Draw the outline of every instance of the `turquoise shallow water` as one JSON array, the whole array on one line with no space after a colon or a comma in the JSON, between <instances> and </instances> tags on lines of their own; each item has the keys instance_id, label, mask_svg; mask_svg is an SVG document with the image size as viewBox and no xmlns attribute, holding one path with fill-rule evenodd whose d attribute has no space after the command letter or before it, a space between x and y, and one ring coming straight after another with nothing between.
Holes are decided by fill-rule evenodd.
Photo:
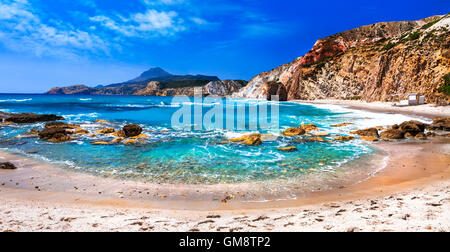
<instances>
[{"instance_id":1,"label":"turquoise shallow water","mask_svg":"<svg viewBox=\"0 0 450 252\"><path fill-rule=\"evenodd\" d=\"M173 102L171 97L87 96L10 95L0 95L0 110L6 112L28 112L58 114L64 116L67 122L82 124L83 129L94 130L101 126L92 123L96 118L114 122L114 127L119 128L128 123L136 123L142 126L150 138L140 145L125 145L95 146L90 143L94 138L88 136L69 142L58 144L41 141L35 138L29 139L15 139L14 137L35 128L42 128L44 124L40 124L3 127L0 131L0 148L63 165L65 168L103 176L133 179L162 183L203 184L234 183L296 178L312 173L338 173L340 168L353 160L363 158L374 152L372 148L360 141L316 143L302 143L293 138L282 137L272 142L264 142L260 147L222 143L225 139L251 132L245 131L215 129L191 131L179 131L171 128L171 115L183 105ZM386 118L377 114L370 115L332 107L321 108L293 103L279 103L281 128L293 127L308 123L314 123L324 131L334 134L344 134L349 130L374 123ZM249 112L249 108L268 103L261 101L238 99L233 106L247 108L245 125L253 125L257 117ZM346 129L330 128L329 125L350 121L356 124ZM299 151L291 153L279 152L276 147L296 146ZM280 130L260 128L258 132L279 135ZM203 114L211 108L212 103L203 104ZM107 136L99 136L95 139L110 140Z\"/></svg>"}]
</instances>

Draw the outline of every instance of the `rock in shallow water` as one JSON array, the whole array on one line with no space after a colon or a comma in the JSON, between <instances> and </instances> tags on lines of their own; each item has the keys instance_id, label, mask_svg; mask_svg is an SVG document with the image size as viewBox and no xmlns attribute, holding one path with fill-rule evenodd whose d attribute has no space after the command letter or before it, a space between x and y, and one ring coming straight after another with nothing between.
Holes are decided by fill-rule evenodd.
<instances>
[{"instance_id":1,"label":"rock in shallow water","mask_svg":"<svg viewBox=\"0 0 450 252\"><path fill-rule=\"evenodd\" d=\"M0 163L0 169L7 170L14 170L18 168L13 164L9 162L2 162L4 163Z\"/></svg>"},{"instance_id":2,"label":"rock in shallow water","mask_svg":"<svg viewBox=\"0 0 450 252\"><path fill-rule=\"evenodd\" d=\"M378 129L376 128L367 128L369 129L365 129L352 132L350 133L353 134L358 135L364 137L371 137L378 138L379 136Z\"/></svg>"},{"instance_id":3,"label":"rock in shallow water","mask_svg":"<svg viewBox=\"0 0 450 252\"><path fill-rule=\"evenodd\" d=\"M396 129L390 129L383 132L381 132L380 137L386 139L404 139L405 134L402 130Z\"/></svg>"},{"instance_id":4,"label":"rock in shallow water","mask_svg":"<svg viewBox=\"0 0 450 252\"><path fill-rule=\"evenodd\" d=\"M254 146L258 146L262 144L261 135L262 134L249 134L251 135L246 135L239 138L230 139L231 142L239 142L245 145Z\"/></svg>"},{"instance_id":5,"label":"rock in shallow water","mask_svg":"<svg viewBox=\"0 0 450 252\"><path fill-rule=\"evenodd\" d=\"M289 128L282 132L282 135L285 136L291 137L300 135L304 135L306 133L305 129L304 129L301 127L296 127L292 128Z\"/></svg>"},{"instance_id":6,"label":"rock in shallow water","mask_svg":"<svg viewBox=\"0 0 450 252\"><path fill-rule=\"evenodd\" d=\"M276 148L280 151L289 152L293 152L297 151L297 148L295 147L279 147L281 148Z\"/></svg>"},{"instance_id":7,"label":"rock in shallow water","mask_svg":"<svg viewBox=\"0 0 450 252\"><path fill-rule=\"evenodd\" d=\"M51 114L45 114L41 115L32 113L8 113L0 112L0 121L12 123L24 124L29 123L46 122L53 121L64 120L64 117Z\"/></svg>"},{"instance_id":8,"label":"rock in shallow water","mask_svg":"<svg viewBox=\"0 0 450 252\"><path fill-rule=\"evenodd\" d=\"M67 130L63 128L48 128L43 130L39 133L39 138L43 140L47 140L48 141L57 143L60 142L70 141L72 137L68 136L69 132L65 131Z\"/></svg>"},{"instance_id":9,"label":"rock in shallow water","mask_svg":"<svg viewBox=\"0 0 450 252\"><path fill-rule=\"evenodd\" d=\"M450 131L450 117L439 117L441 118L436 118L431 125L426 128L434 130L439 130Z\"/></svg>"},{"instance_id":10,"label":"rock in shallow water","mask_svg":"<svg viewBox=\"0 0 450 252\"><path fill-rule=\"evenodd\" d=\"M133 124L129 124L125 126L124 125L123 130L124 132L126 137L133 137L137 136L141 134L143 130L139 125Z\"/></svg>"}]
</instances>

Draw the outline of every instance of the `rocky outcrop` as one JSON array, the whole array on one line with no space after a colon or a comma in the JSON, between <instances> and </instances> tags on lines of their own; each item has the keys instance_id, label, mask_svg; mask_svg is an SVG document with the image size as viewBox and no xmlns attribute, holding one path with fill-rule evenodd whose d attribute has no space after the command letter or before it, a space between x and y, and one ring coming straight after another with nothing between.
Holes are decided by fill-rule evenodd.
<instances>
[{"instance_id":1,"label":"rocky outcrop","mask_svg":"<svg viewBox=\"0 0 450 252\"><path fill-rule=\"evenodd\" d=\"M384 139L403 139L405 137L405 133L402 131L398 129L388 129L388 130L381 132L380 137Z\"/></svg>"},{"instance_id":2,"label":"rocky outcrop","mask_svg":"<svg viewBox=\"0 0 450 252\"><path fill-rule=\"evenodd\" d=\"M133 124L129 124L125 126L124 125L123 130L124 132L126 137L134 137L138 136L142 133L143 129L139 125Z\"/></svg>"},{"instance_id":3,"label":"rocky outcrop","mask_svg":"<svg viewBox=\"0 0 450 252\"><path fill-rule=\"evenodd\" d=\"M4 163L0 163L0 170L14 170L18 168L13 164L9 162L2 162Z\"/></svg>"},{"instance_id":4,"label":"rocky outcrop","mask_svg":"<svg viewBox=\"0 0 450 252\"><path fill-rule=\"evenodd\" d=\"M63 128L46 128L39 133L39 137L40 139L52 142L57 143L68 141L72 140L70 139L72 138L68 135L72 133Z\"/></svg>"},{"instance_id":5,"label":"rocky outcrop","mask_svg":"<svg viewBox=\"0 0 450 252\"><path fill-rule=\"evenodd\" d=\"M283 131L282 134L284 136L291 137L296 136L303 135L307 132L301 127L292 127L294 128L289 128Z\"/></svg>"},{"instance_id":6,"label":"rocky outcrop","mask_svg":"<svg viewBox=\"0 0 450 252\"><path fill-rule=\"evenodd\" d=\"M246 135L239 138L230 139L231 142L238 142L244 145L253 146L258 146L262 144L262 135L260 134L249 134L251 135Z\"/></svg>"},{"instance_id":7,"label":"rocky outcrop","mask_svg":"<svg viewBox=\"0 0 450 252\"><path fill-rule=\"evenodd\" d=\"M403 122L403 123L399 125L399 129L405 134L409 133L410 135L415 136L420 133L424 133L426 125L423 123L418 121L412 120L413 121Z\"/></svg>"},{"instance_id":8,"label":"rocky outcrop","mask_svg":"<svg viewBox=\"0 0 450 252\"><path fill-rule=\"evenodd\" d=\"M271 71L263 73L254 77L247 86L233 96L238 97L265 99L265 83L272 82L280 82L285 86L288 93L288 99L361 99L367 101L390 101L392 94L418 93L426 95L426 102L434 102L444 95L439 91L444 82L444 76L449 73L450 65L450 16L446 15L433 17L417 21L393 22L385 22L361 27L318 40L310 52L288 64L283 65Z\"/></svg>"},{"instance_id":9,"label":"rocky outcrop","mask_svg":"<svg viewBox=\"0 0 450 252\"><path fill-rule=\"evenodd\" d=\"M365 129L352 132L350 133L353 134L364 137L371 137L378 138L379 136L378 129L376 128L368 128L370 129Z\"/></svg>"},{"instance_id":10,"label":"rocky outcrop","mask_svg":"<svg viewBox=\"0 0 450 252\"><path fill-rule=\"evenodd\" d=\"M45 126L46 129L54 128L69 129L76 129L80 128L80 125L75 124L71 124L60 122L54 122L50 123L47 123Z\"/></svg>"},{"instance_id":11,"label":"rocky outcrop","mask_svg":"<svg viewBox=\"0 0 450 252\"><path fill-rule=\"evenodd\" d=\"M442 117L434 119L433 123L429 126L428 127L429 129L436 130L441 130L450 131L450 117Z\"/></svg>"},{"instance_id":12,"label":"rocky outcrop","mask_svg":"<svg viewBox=\"0 0 450 252\"><path fill-rule=\"evenodd\" d=\"M51 114L45 114L39 115L41 114L27 113L8 113L0 112L0 121L2 122L11 123L26 124L30 123L47 122L51 121L64 120L64 117Z\"/></svg>"}]
</instances>

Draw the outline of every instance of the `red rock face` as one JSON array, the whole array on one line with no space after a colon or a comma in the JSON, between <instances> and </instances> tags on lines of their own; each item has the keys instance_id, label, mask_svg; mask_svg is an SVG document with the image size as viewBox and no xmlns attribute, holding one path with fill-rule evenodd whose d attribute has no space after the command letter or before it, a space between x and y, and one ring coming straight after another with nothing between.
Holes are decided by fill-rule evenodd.
<instances>
[{"instance_id":1,"label":"red rock face","mask_svg":"<svg viewBox=\"0 0 450 252\"><path fill-rule=\"evenodd\" d=\"M319 40L315 45L312 50L310 50L300 61L301 66L307 66L321 62L327 59L340 53L344 52L349 48L340 40L336 40L330 39L332 40Z\"/></svg>"},{"instance_id":2,"label":"red rock face","mask_svg":"<svg viewBox=\"0 0 450 252\"><path fill-rule=\"evenodd\" d=\"M443 76L449 73L450 65L450 25L446 25L450 15L433 17L417 21L413 21L380 23L361 27L318 40L312 49L305 55L296 59L292 62L281 66L271 71L256 76L234 97L257 98L264 99L264 83L273 81L282 83L286 88L289 100L298 99L310 100L319 99L359 99L367 101L392 101L391 95L396 94L418 93L426 96L426 102L433 102L443 96L438 90L444 83ZM423 28L426 23L440 21L429 28Z\"/></svg>"}]
</instances>

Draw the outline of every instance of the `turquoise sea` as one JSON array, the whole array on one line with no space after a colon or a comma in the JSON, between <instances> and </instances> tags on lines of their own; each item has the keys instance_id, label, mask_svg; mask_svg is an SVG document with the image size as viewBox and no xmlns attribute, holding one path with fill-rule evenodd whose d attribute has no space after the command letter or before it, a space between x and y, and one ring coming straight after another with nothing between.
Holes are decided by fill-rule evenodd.
<instances>
[{"instance_id":1,"label":"turquoise sea","mask_svg":"<svg viewBox=\"0 0 450 252\"><path fill-rule=\"evenodd\" d=\"M0 112L31 112L45 114L56 114L64 116L69 123L81 124L82 128L94 131L102 127L94 122L97 118L113 122L112 126L118 129L128 123L140 124L149 138L138 145L116 145L100 146L90 144L94 140L112 140L110 136L100 135L93 137L87 135L66 143L50 143L34 138L19 139L13 138L35 128L42 128L45 124L3 126L0 130L0 149L6 150L57 164L66 169L89 173L101 176L140 180L157 183L192 184L209 184L236 183L298 178L310 173L338 173L343 166L370 156L375 150L363 141L339 142L303 142L296 138L281 137L280 131L289 127L296 127L302 124L314 123L323 131L331 134L346 135L349 131L370 126L387 125L407 120L406 116L380 114L358 111L335 106L314 106L287 102L279 104L280 130L260 128L256 131L263 133L271 133L279 137L276 141L265 142L260 146L246 146L234 143L224 143L224 140L253 132L249 130L235 130L209 129L186 131L175 130L171 126L171 116L184 105L195 106L194 100L186 104L174 103L171 97L103 96L16 95L15 95L5 94L0 96ZM251 112L253 107L265 104L268 102L244 99L235 99L232 106L246 108L245 126L253 125L257 116ZM277 147L295 146L299 151L290 153L278 151ZM331 128L330 125L352 121L354 125L342 128ZM204 115L214 104L207 102L202 105ZM237 118L242 121L242 117Z\"/></svg>"}]
</instances>

